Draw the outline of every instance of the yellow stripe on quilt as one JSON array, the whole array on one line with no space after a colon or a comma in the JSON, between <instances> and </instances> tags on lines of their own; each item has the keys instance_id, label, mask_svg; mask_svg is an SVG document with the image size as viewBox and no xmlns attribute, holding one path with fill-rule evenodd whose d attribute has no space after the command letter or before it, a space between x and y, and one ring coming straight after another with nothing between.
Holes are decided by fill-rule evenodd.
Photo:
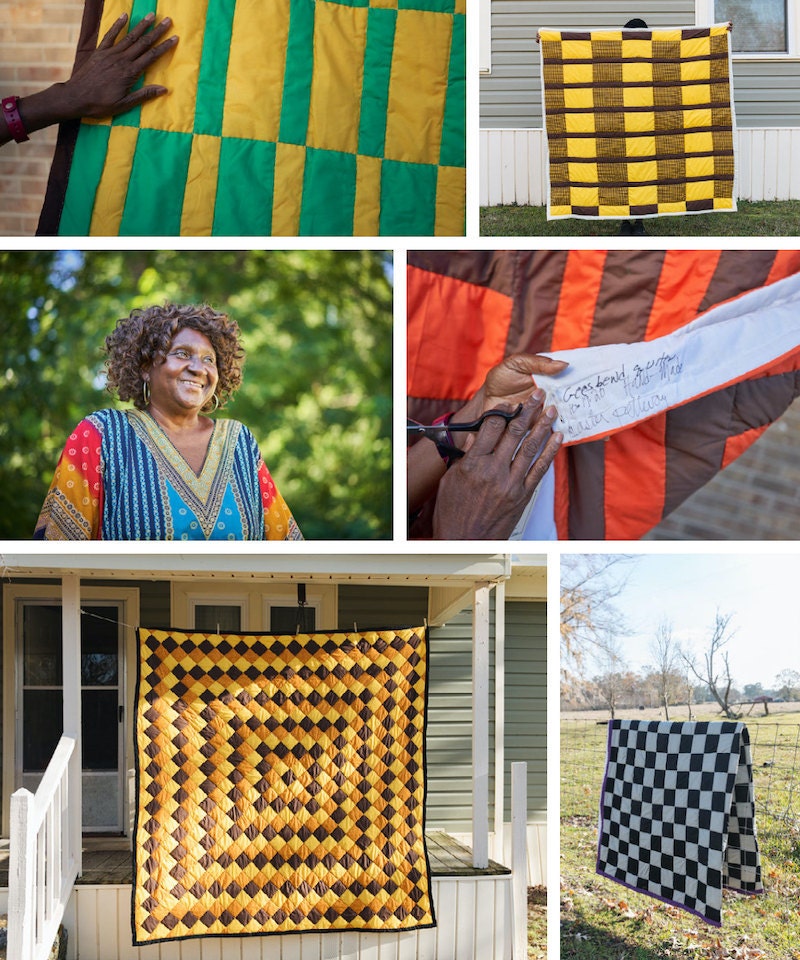
<instances>
[{"instance_id":1,"label":"yellow stripe on quilt","mask_svg":"<svg viewBox=\"0 0 800 960\"><path fill-rule=\"evenodd\" d=\"M455 8L454 13L457 15L466 15L467 0L456 0Z\"/></svg>"},{"instance_id":2,"label":"yellow stripe on quilt","mask_svg":"<svg viewBox=\"0 0 800 960\"><path fill-rule=\"evenodd\" d=\"M179 41L175 48L160 58L145 74L145 83L165 86L170 93L142 105L140 126L163 130L191 133L194 127L194 123L198 73L202 50L207 0L171 0L159 6L158 19L168 15L174 22L166 36L179 35Z\"/></svg>"},{"instance_id":3,"label":"yellow stripe on quilt","mask_svg":"<svg viewBox=\"0 0 800 960\"><path fill-rule=\"evenodd\" d=\"M223 136L272 141L278 141L289 25L290 0L239 0L236 6L233 23L223 122ZM264 45L264 23L269 23L269 48Z\"/></svg>"},{"instance_id":4,"label":"yellow stripe on quilt","mask_svg":"<svg viewBox=\"0 0 800 960\"><path fill-rule=\"evenodd\" d=\"M196 134L193 138L185 189L180 228L181 236L212 236L221 139L217 137Z\"/></svg>"},{"instance_id":5,"label":"yellow stripe on quilt","mask_svg":"<svg viewBox=\"0 0 800 960\"><path fill-rule=\"evenodd\" d=\"M283 236L296 236L299 232L300 217L303 195L302 187L305 165L306 150L305 146L278 142L276 146L276 151L272 219L272 235Z\"/></svg>"},{"instance_id":6,"label":"yellow stripe on quilt","mask_svg":"<svg viewBox=\"0 0 800 960\"><path fill-rule=\"evenodd\" d=\"M368 11L367 7L353 7L336 3L321 2L316 5L314 32L314 68L311 87L307 144L312 147L356 154L358 147L358 135Z\"/></svg>"},{"instance_id":7,"label":"yellow stripe on quilt","mask_svg":"<svg viewBox=\"0 0 800 960\"><path fill-rule=\"evenodd\" d=\"M106 0L102 12L98 34L98 42L101 40L116 20L124 13L130 17L133 4L131 0Z\"/></svg>"},{"instance_id":8,"label":"yellow stripe on quilt","mask_svg":"<svg viewBox=\"0 0 800 960\"><path fill-rule=\"evenodd\" d=\"M101 178L96 192L90 231L90 235L117 236L119 232L138 135L138 128L122 126L111 126L106 159Z\"/></svg>"},{"instance_id":9,"label":"yellow stripe on quilt","mask_svg":"<svg viewBox=\"0 0 800 960\"><path fill-rule=\"evenodd\" d=\"M430 11L398 10L392 70L389 89L384 157L388 159L433 164L438 164L446 93L445 79L449 71L452 19ZM432 120L421 130L419 117L428 117Z\"/></svg>"},{"instance_id":10,"label":"yellow stripe on quilt","mask_svg":"<svg viewBox=\"0 0 800 960\"><path fill-rule=\"evenodd\" d=\"M435 236L455 236L464 234L466 171L461 167L447 167L441 166L438 171L436 201Z\"/></svg>"},{"instance_id":11,"label":"yellow stripe on quilt","mask_svg":"<svg viewBox=\"0 0 800 960\"><path fill-rule=\"evenodd\" d=\"M381 172L382 162L380 158L358 155L356 162L356 188L354 208L354 218L353 231L354 235L375 236L379 234L381 183Z\"/></svg>"}]
</instances>

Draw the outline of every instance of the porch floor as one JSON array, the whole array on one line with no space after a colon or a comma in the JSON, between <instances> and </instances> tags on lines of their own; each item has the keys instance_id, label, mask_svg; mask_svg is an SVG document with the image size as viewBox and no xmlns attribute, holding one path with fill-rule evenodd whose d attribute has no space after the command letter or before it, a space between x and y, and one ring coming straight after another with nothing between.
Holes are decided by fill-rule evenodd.
<instances>
[{"instance_id":1,"label":"porch floor","mask_svg":"<svg viewBox=\"0 0 800 960\"><path fill-rule=\"evenodd\" d=\"M477 869L472 866L472 852L467 846L443 831L426 833L427 848L432 876L486 876L510 874L510 869L490 860L487 869ZM107 844L106 850L95 839L83 849L83 874L76 882L80 885L119 885L132 883L132 860L130 849L120 849L117 844ZM8 847L0 851L0 888L8 888Z\"/></svg>"}]
</instances>

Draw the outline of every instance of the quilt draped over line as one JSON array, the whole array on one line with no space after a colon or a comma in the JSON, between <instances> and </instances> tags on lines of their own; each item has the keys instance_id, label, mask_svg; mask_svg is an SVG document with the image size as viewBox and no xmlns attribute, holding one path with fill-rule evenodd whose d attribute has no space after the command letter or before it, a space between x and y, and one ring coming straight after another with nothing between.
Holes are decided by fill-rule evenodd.
<instances>
[{"instance_id":1,"label":"quilt draped over line","mask_svg":"<svg viewBox=\"0 0 800 960\"><path fill-rule=\"evenodd\" d=\"M630 888L683 908L716 926L721 925L722 887L746 894L763 893L756 831L750 741L746 725L734 722L676 722L613 720L609 725L607 765L601 793L597 872Z\"/></svg>"},{"instance_id":2,"label":"quilt draped over line","mask_svg":"<svg viewBox=\"0 0 800 960\"><path fill-rule=\"evenodd\" d=\"M465 226L465 0L229 0L174 0L169 5L150 0L87 0L76 62L79 67L118 16L128 12L132 26L150 11L170 16L180 43L147 71L144 82L164 85L170 93L110 120L63 124L38 233L52 235L166 236L345 235L464 235Z\"/></svg>"},{"instance_id":3,"label":"quilt draped over line","mask_svg":"<svg viewBox=\"0 0 800 960\"><path fill-rule=\"evenodd\" d=\"M575 31L544 29L539 31L545 122L549 153L548 218L642 217L735 210L734 133L729 24L708 27Z\"/></svg>"},{"instance_id":4,"label":"quilt draped over line","mask_svg":"<svg viewBox=\"0 0 800 960\"><path fill-rule=\"evenodd\" d=\"M424 827L425 772L424 765L427 641L424 627L376 632L294 635L212 634L140 628L136 727L138 804L135 833L132 935L135 945L186 937L356 930L393 931L434 925Z\"/></svg>"}]
</instances>

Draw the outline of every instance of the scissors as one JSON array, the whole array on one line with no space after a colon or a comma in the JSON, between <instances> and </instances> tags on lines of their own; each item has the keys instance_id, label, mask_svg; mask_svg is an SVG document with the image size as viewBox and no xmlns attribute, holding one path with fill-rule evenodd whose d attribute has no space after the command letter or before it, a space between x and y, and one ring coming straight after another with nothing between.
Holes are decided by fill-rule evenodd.
<instances>
[{"instance_id":1,"label":"scissors","mask_svg":"<svg viewBox=\"0 0 800 960\"><path fill-rule=\"evenodd\" d=\"M434 442L440 455L444 458L451 460L458 459L463 456L464 452L452 444L448 435L457 432L477 432L488 417L500 417L508 423L517 417L522 409L523 405L521 402L512 412L495 409L491 409L485 412L477 419L469 422L428 425L424 425L410 419L407 420L407 436L415 436L426 437Z\"/></svg>"}]
</instances>

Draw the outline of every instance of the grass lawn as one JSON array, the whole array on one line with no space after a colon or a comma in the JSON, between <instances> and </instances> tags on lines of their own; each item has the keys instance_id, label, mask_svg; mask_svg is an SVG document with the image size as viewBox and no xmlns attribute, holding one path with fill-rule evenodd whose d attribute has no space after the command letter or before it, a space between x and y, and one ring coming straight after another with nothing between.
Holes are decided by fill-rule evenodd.
<instances>
[{"instance_id":1,"label":"grass lawn","mask_svg":"<svg viewBox=\"0 0 800 960\"><path fill-rule=\"evenodd\" d=\"M800 960L800 796L796 796L800 757L797 747L800 728L800 712L758 717L745 717L751 736L759 838L765 894L751 897L724 892L722 928L713 928L687 912L636 893L595 874L597 834L597 805L605 758L605 729L596 723L562 723L561 918L561 960L663 960L690 957L701 960ZM698 712L697 719L720 719L715 715Z\"/></svg>"},{"instance_id":2,"label":"grass lawn","mask_svg":"<svg viewBox=\"0 0 800 960\"><path fill-rule=\"evenodd\" d=\"M546 888L542 886L528 888L528 960L547 960L547 951L546 947L547 937L546 903L547 899Z\"/></svg>"},{"instance_id":3,"label":"grass lawn","mask_svg":"<svg viewBox=\"0 0 800 960\"><path fill-rule=\"evenodd\" d=\"M682 236L704 238L719 236L800 236L800 200L788 201L740 202L737 212L649 218L643 220L647 235L654 238ZM584 220L573 218L547 221L545 206L523 206L512 205L480 208L480 234L487 236L619 237L620 221L607 219L599 220ZM621 240L638 244L641 238L624 236Z\"/></svg>"}]
</instances>

